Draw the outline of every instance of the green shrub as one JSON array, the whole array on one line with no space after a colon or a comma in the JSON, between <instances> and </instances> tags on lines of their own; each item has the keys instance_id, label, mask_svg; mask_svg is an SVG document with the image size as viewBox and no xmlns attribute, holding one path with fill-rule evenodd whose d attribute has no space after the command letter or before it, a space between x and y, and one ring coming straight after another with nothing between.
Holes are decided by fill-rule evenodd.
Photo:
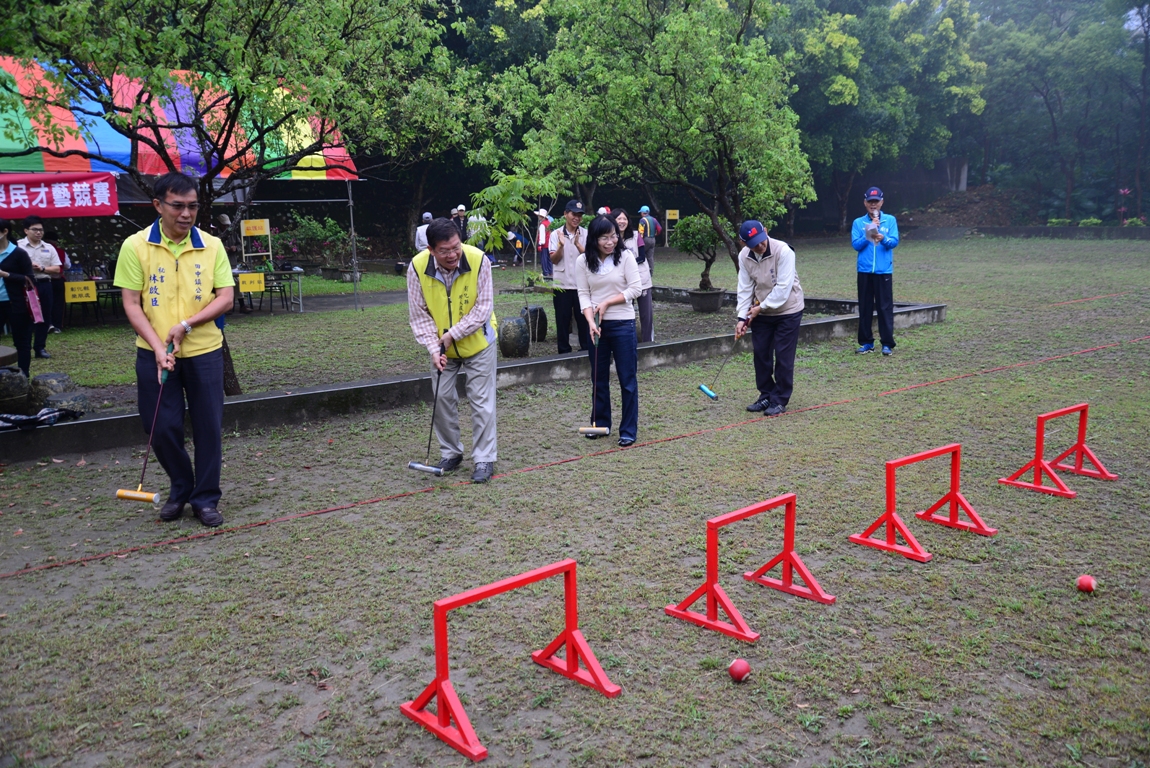
<instances>
[{"instance_id":1,"label":"green shrub","mask_svg":"<svg viewBox=\"0 0 1150 768\"><path fill-rule=\"evenodd\" d=\"M1047 226L1055 227L1056 226L1071 226L1073 222L1071 219L1059 218L1052 218L1047 220Z\"/></svg>"},{"instance_id":2,"label":"green shrub","mask_svg":"<svg viewBox=\"0 0 1150 768\"><path fill-rule=\"evenodd\" d=\"M1123 225L1127 227L1141 227L1145 226L1145 222L1140 219L1136 218L1126 219Z\"/></svg>"},{"instance_id":3,"label":"green shrub","mask_svg":"<svg viewBox=\"0 0 1150 768\"><path fill-rule=\"evenodd\" d=\"M340 224L330 218L326 218L322 221L292 210L290 223L283 228L273 229L272 240L273 254L277 257L297 261L303 260L322 261L326 266L346 265L350 260L351 246L348 231ZM266 242L261 238L254 238L255 251L266 247ZM360 237L359 243L362 248L365 242Z\"/></svg>"},{"instance_id":4,"label":"green shrub","mask_svg":"<svg viewBox=\"0 0 1150 768\"><path fill-rule=\"evenodd\" d=\"M709 276L711 267L716 259L719 248L725 248L725 243L715 230L709 217L702 214L695 214L681 219L673 228L669 236L670 245L679 250L693 255L704 262L704 266L699 285L699 290L710 290L714 289ZM727 231L733 240L734 235Z\"/></svg>"},{"instance_id":5,"label":"green shrub","mask_svg":"<svg viewBox=\"0 0 1150 768\"><path fill-rule=\"evenodd\" d=\"M1078 226L1083 227L1093 227L1102 225L1102 220L1097 218L1087 218L1079 221Z\"/></svg>"}]
</instances>

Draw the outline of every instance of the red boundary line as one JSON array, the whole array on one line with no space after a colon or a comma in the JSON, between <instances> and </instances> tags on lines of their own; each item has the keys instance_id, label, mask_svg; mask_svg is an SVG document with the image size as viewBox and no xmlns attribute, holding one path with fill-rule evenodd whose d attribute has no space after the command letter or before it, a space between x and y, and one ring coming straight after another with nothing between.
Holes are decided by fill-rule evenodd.
<instances>
[{"instance_id":1,"label":"red boundary line","mask_svg":"<svg viewBox=\"0 0 1150 768\"><path fill-rule=\"evenodd\" d=\"M1061 306L1075 303L1086 302L1104 298L1108 298L1128 295L1134 292L1125 292L1091 297L1055 303L1048 306Z\"/></svg>"},{"instance_id":2,"label":"red boundary line","mask_svg":"<svg viewBox=\"0 0 1150 768\"><path fill-rule=\"evenodd\" d=\"M0 580L64 566L81 564L160 547L167 546L309 517L413 496L434 491L441 486L430 486L424 488L323 509L287 515L225 528L220 528L157 542L142 544L118 550L63 561L48 563L0 574ZM581 460L722 431L752 424L780 416L764 416L683 434L634 444L626 448L613 448L512 470L494 475L493 479L535 471ZM1060 355L996 367L894 389L879 393L879 397L977 376L1063 359L1129 344L1150 340L1148 335L1120 342L1094 347ZM851 398L797 409L787 412L791 415L856 402L863 398ZM468 486L471 481L460 481L448 487Z\"/></svg>"}]
</instances>

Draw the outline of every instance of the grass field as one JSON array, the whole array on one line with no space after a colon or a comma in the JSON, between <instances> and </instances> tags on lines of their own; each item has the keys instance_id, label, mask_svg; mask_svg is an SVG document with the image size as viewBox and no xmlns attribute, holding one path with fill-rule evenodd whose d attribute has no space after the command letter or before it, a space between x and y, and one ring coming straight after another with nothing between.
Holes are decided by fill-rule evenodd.
<instances>
[{"instance_id":1,"label":"grass field","mask_svg":"<svg viewBox=\"0 0 1150 768\"><path fill-rule=\"evenodd\" d=\"M847 341L800 348L790 413L743 424L754 392L750 357L736 357L720 379L714 404L697 391L720 361L640 374L640 442L691 436L610 452L574 434L589 415L587 382L500 390L500 473L485 487L415 475L402 467L424 456L430 409L423 406L225 437L224 514L232 527L363 501L358 506L0 579L0 765L461 766L467 761L398 712L433 679L432 601L570 556L579 562L580 627L622 696L609 700L530 661L562 628L562 585L552 580L450 614L452 679L493 765L570 766L1150 766L1150 483L1146 477L1150 440L1150 295L1145 244L983 240L900 247L895 280L896 298L949 303L947 322L903 332L894 357L855 356ZM141 450L43 457L3 469L0 479L1 573L201 533L194 520L160 525L152 507L112 500L116 487L136 487ZM787 492L798 494L798 552L837 604L829 607L763 588L740 578L779 552L782 514L766 514L723 530L719 581L761 640L752 646L663 615L703 581L705 519ZM934 559L925 565L847 542L883 512L885 461L951 442L963 443L962 492L998 536L983 538L914 519L948 489L942 460L899 470L899 513ZM1064 476L1079 497L1066 500L997 484L1031 457L1036 414L1084 401L1092 405L1088 443L1119 481ZM799 252L799 275L811 295L852 296L854 277L839 248ZM739 655L755 668L747 683L732 685L724 666ZM1073 442L1072 424L1056 424L1049 433L1050 455ZM1100 580L1092 597L1073 589L1081 572ZM150 470L148 486L164 492L162 472Z\"/></svg>"}]
</instances>

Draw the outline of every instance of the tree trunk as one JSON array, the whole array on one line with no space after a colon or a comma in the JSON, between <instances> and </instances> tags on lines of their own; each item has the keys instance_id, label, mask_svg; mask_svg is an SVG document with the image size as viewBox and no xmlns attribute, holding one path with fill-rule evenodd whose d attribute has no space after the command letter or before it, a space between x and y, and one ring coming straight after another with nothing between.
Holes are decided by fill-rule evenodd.
<instances>
[{"instance_id":1,"label":"tree trunk","mask_svg":"<svg viewBox=\"0 0 1150 768\"><path fill-rule=\"evenodd\" d=\"M223 344L222 348L223 354L224 391L226 396L231 396L243 394L242 389L237 376L235 372L234 365L229 346L225 335L223 338Z\"/></svg>"},{"instance_id":2,"label":"tree trunk","mask_svg":"<svg viewBox=\"0 0 1150 768\"><path fill-rule=\"evenodd\" d=\"M422 224L421 216L423 207L425 203L424 193L431 163L423 162L413 191L412 202L408 212L408 243L414 249L416 228Z\"/></svg>"},{"instance_id":3,"label":"tree trunk","mask_svg":"<svg viewBox=\"0 0 1150 768\"><path fill-rule=\"evenodd\" d=\"M1072 164L1068 167L1066 161L1060 161L1064 176L1066 180L1066 189L1065 187L1066 196L1064 208L1064 219L1071 219L1071 210L1072 202L1071 198L1074 187L1074 165Z\"/></svg>"},{"instance_id":4,"label":"tree trunk","mask_svg":"<svg viewBox=\"0 0 1150 768\"><path fill-rule=\"evenodd\" d=\"M1137 158L1134 170L1134 179L1136 198L1136 216L1140 218L1143 212L1142 170L1145 157L1145 150L1147 138L1147 102L1150 98L1150 17L1144 9L1139 8L1140 24L1143 35L1143 62L1140 83L1139 116L1139 133Z\"/></svg>"},{"instance_id":5,"label":"tree trunk","mask_svg":"<svg viewBox=\"0 0 1150 768\"><path fill-rule=\"evenodd\" d=\"M656 218L661 221L664 221L664 212L654 190L653 185L643 181L642 186L648 199L652 214Z\"/></svg>"},{"instance_id":6,"label":"tree trunk","mask_svg":"<svg viewBox=\"0 0 1150 768\"><path fill-rule=\"evenodd\" d=\"M980 175L980 183L984 185L989 183L989 169L990 163L992 142L988 134L984 136L982 149L983 151L982 165Z\"/></svg>"},{"instance_id":7,"label":"tree trunk","mask_svg":"<svg viewBox=\"0 0 1150 768\"><path fill-rule=\"evenodd\" d=\"M836 170L832 175L833 184L839 208L839 230L841 234L849 231L848 210L850 192L853 186L853 182L857 175L857 171L851 171L848 175Z\"/></svg>"},{"instance_id":8,"label":"tree trunk","mask_svg":"<svg viewBox=\"0 0 1150 768\"><path fill-rule=\"evenodd\" d=\"M797 217L798 206L788 198L784 203L787 211L784 220L784 231L788 239L793 239L795 230L795 221Z\"/></svg>"},{"instance_id":9,"label":"tree trunk","mask_svg":"<svg viewBox=\"0 0 1150 768\"><path fill-rule=\"evenodd\" d=\"M594 207L594 196L599 182L593 181L588 184L583 184L579 182L574 183L576 198L583 202L584 206L584 212L593 215L596 209Z\"/></svg>"}]
</instances>

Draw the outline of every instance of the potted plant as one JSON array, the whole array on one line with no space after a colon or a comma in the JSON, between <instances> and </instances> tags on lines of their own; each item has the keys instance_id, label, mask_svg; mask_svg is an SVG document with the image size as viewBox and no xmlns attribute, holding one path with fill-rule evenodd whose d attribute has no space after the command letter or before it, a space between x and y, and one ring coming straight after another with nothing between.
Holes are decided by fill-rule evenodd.
<instances>
[{"instance_id":1,"label":"potted plant","mask_svg":"<svg viewBox=\"0 0 1150 768\"><path fill-rule=\"evenodd\" d=\"M704 263L698 289L689 292L693 311L701 312L716 312L721 308L725 292L722 288L715 288L710 279L710 270L717 257L718 249L725 245L713 226L710 218L701 214L696 214L681 219L670 233L670 244L679 250L692 254Z\"/></svg>"}]
</instances>

